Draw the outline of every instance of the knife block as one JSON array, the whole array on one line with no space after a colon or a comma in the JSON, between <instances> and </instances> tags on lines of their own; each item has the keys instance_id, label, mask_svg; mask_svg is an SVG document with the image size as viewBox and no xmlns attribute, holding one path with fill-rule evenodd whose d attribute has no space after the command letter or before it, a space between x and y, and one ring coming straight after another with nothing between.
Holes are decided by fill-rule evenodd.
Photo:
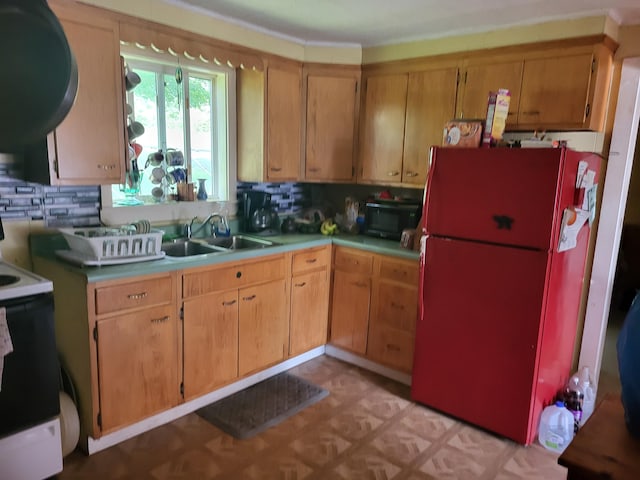
<instances>
[{"instance_id":1,"label":"knife block","mask_svg":"<svg viewBox=\"0 0 640 480\"><path fill-rule=\"evenodd\" d=\"M195 183L177 183L178 199L180 201L195 201Z\"/></svg>"}]
</instances>

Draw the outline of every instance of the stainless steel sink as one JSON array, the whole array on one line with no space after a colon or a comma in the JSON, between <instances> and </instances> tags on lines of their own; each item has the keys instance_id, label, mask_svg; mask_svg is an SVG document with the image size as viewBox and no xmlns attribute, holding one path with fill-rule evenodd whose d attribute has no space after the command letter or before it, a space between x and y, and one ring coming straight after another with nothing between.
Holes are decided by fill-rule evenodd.
<instances>
[{"instance_id":1,"label":"stainless steel sink","mask_svg":"<svg viewBox=\"0 0 640 480\"><path fill-rule=\"evenodd\" d=\"M216 253L228 253L239 250L263 248L276 245L277 243L265 239L249 238L242 235L235 235L228 237L212 237L193 239L181 239L163 243L160 248L169 257L186 257Z\"/></svg>"},{"instance_id":2,"label":"stainless steel sink","mask_svg":"<svg viewBox=\"0 0 640 480\"><path fill-rule=\"evenodd\" d=\"M251 238L241 235L235 235L228 237L211 237L203 239L207 244L213 246L230 250L239 250L248 249L263 248L276 245L276 243L272 241L264 239Z\"/></svg>"},{"instance_id":3,"label":"stainless steel sink","mask_svg":"<svg viewBox=\"0 0 640 480\"><path fill-rule=\"evenodd\" d=\"M201 255L215 253L223 253L225 250L199 242L188 240L178 240L173 242L166 242L161 245L161 250L164 251L167 256L172 257L185 257L197 255Z\"/></svg>"}]
</instances>

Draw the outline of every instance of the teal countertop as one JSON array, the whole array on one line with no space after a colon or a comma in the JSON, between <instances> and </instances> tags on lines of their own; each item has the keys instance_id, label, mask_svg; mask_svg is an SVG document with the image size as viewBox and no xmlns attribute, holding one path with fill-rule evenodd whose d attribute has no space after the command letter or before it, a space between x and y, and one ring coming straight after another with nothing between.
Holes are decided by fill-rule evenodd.
<instances>
[{"instance_id":1,"label":"teal countertop","mask_svg":"<svg viewBox=\"0 0 640 480\"><path fill-rule=\"evenodd\" d=\"M88 283L170 271L238 261L297 250L332 244L347 247L355 248L375 253L418 260L419 252L401 248L399 241L384 240L363 235L346 235L326 236L319 234L287 234L258 238L265 238L278 244L267 248L251 249L229 252L218 252L187 257L166 257L154 260L116 265L88 266L79 266L56 256L56 250L69 250L68 244L60 233L32 235L30 239L31 255L64 264L68 269L85 276Z\"/></svg>"}]
</instances>

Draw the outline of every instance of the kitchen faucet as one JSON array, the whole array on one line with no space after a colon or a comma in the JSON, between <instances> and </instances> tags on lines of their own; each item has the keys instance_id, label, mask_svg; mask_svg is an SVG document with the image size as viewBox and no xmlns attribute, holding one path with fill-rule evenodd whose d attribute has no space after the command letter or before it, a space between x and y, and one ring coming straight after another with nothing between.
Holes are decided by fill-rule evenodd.
<instances>
[{"instance_id":1,"label":"kitchen faucet","mask_svg":"<svg viewBox=\"0 0 640 480\"><path fill-rule=\"evenodd\" d=\"M211 235L215 237L218 231L216 224L217 223L222 225L224 229L224 233L229 231L228 223L224 215L213 213L208 215L201 225L194 230L193 227L194 223L198 218L197 216L193 217L189 224L185 224L185 230L186 236L189 240L194 235L200 232L206 225L211 224ZM214 221L217 219L217 222Z\"/></svg>"}]
</instances>

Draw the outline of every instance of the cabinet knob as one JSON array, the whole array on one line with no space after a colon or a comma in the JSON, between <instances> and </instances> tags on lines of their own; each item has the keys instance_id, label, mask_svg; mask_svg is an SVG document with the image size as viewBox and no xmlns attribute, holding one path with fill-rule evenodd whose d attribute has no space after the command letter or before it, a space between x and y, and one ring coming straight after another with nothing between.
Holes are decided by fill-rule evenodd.
<instances>
[{"instance_id":1,"label":"cabinet knob","mask_svg":"<svg viewBox=\"0 0 640 480\"><path fill-rule=\"evenodd\" d=\"M236 278L241 278L242 274L242 273L243 272L239 271L237 272L236 273Z\"/></svg>"}]
</instances>

